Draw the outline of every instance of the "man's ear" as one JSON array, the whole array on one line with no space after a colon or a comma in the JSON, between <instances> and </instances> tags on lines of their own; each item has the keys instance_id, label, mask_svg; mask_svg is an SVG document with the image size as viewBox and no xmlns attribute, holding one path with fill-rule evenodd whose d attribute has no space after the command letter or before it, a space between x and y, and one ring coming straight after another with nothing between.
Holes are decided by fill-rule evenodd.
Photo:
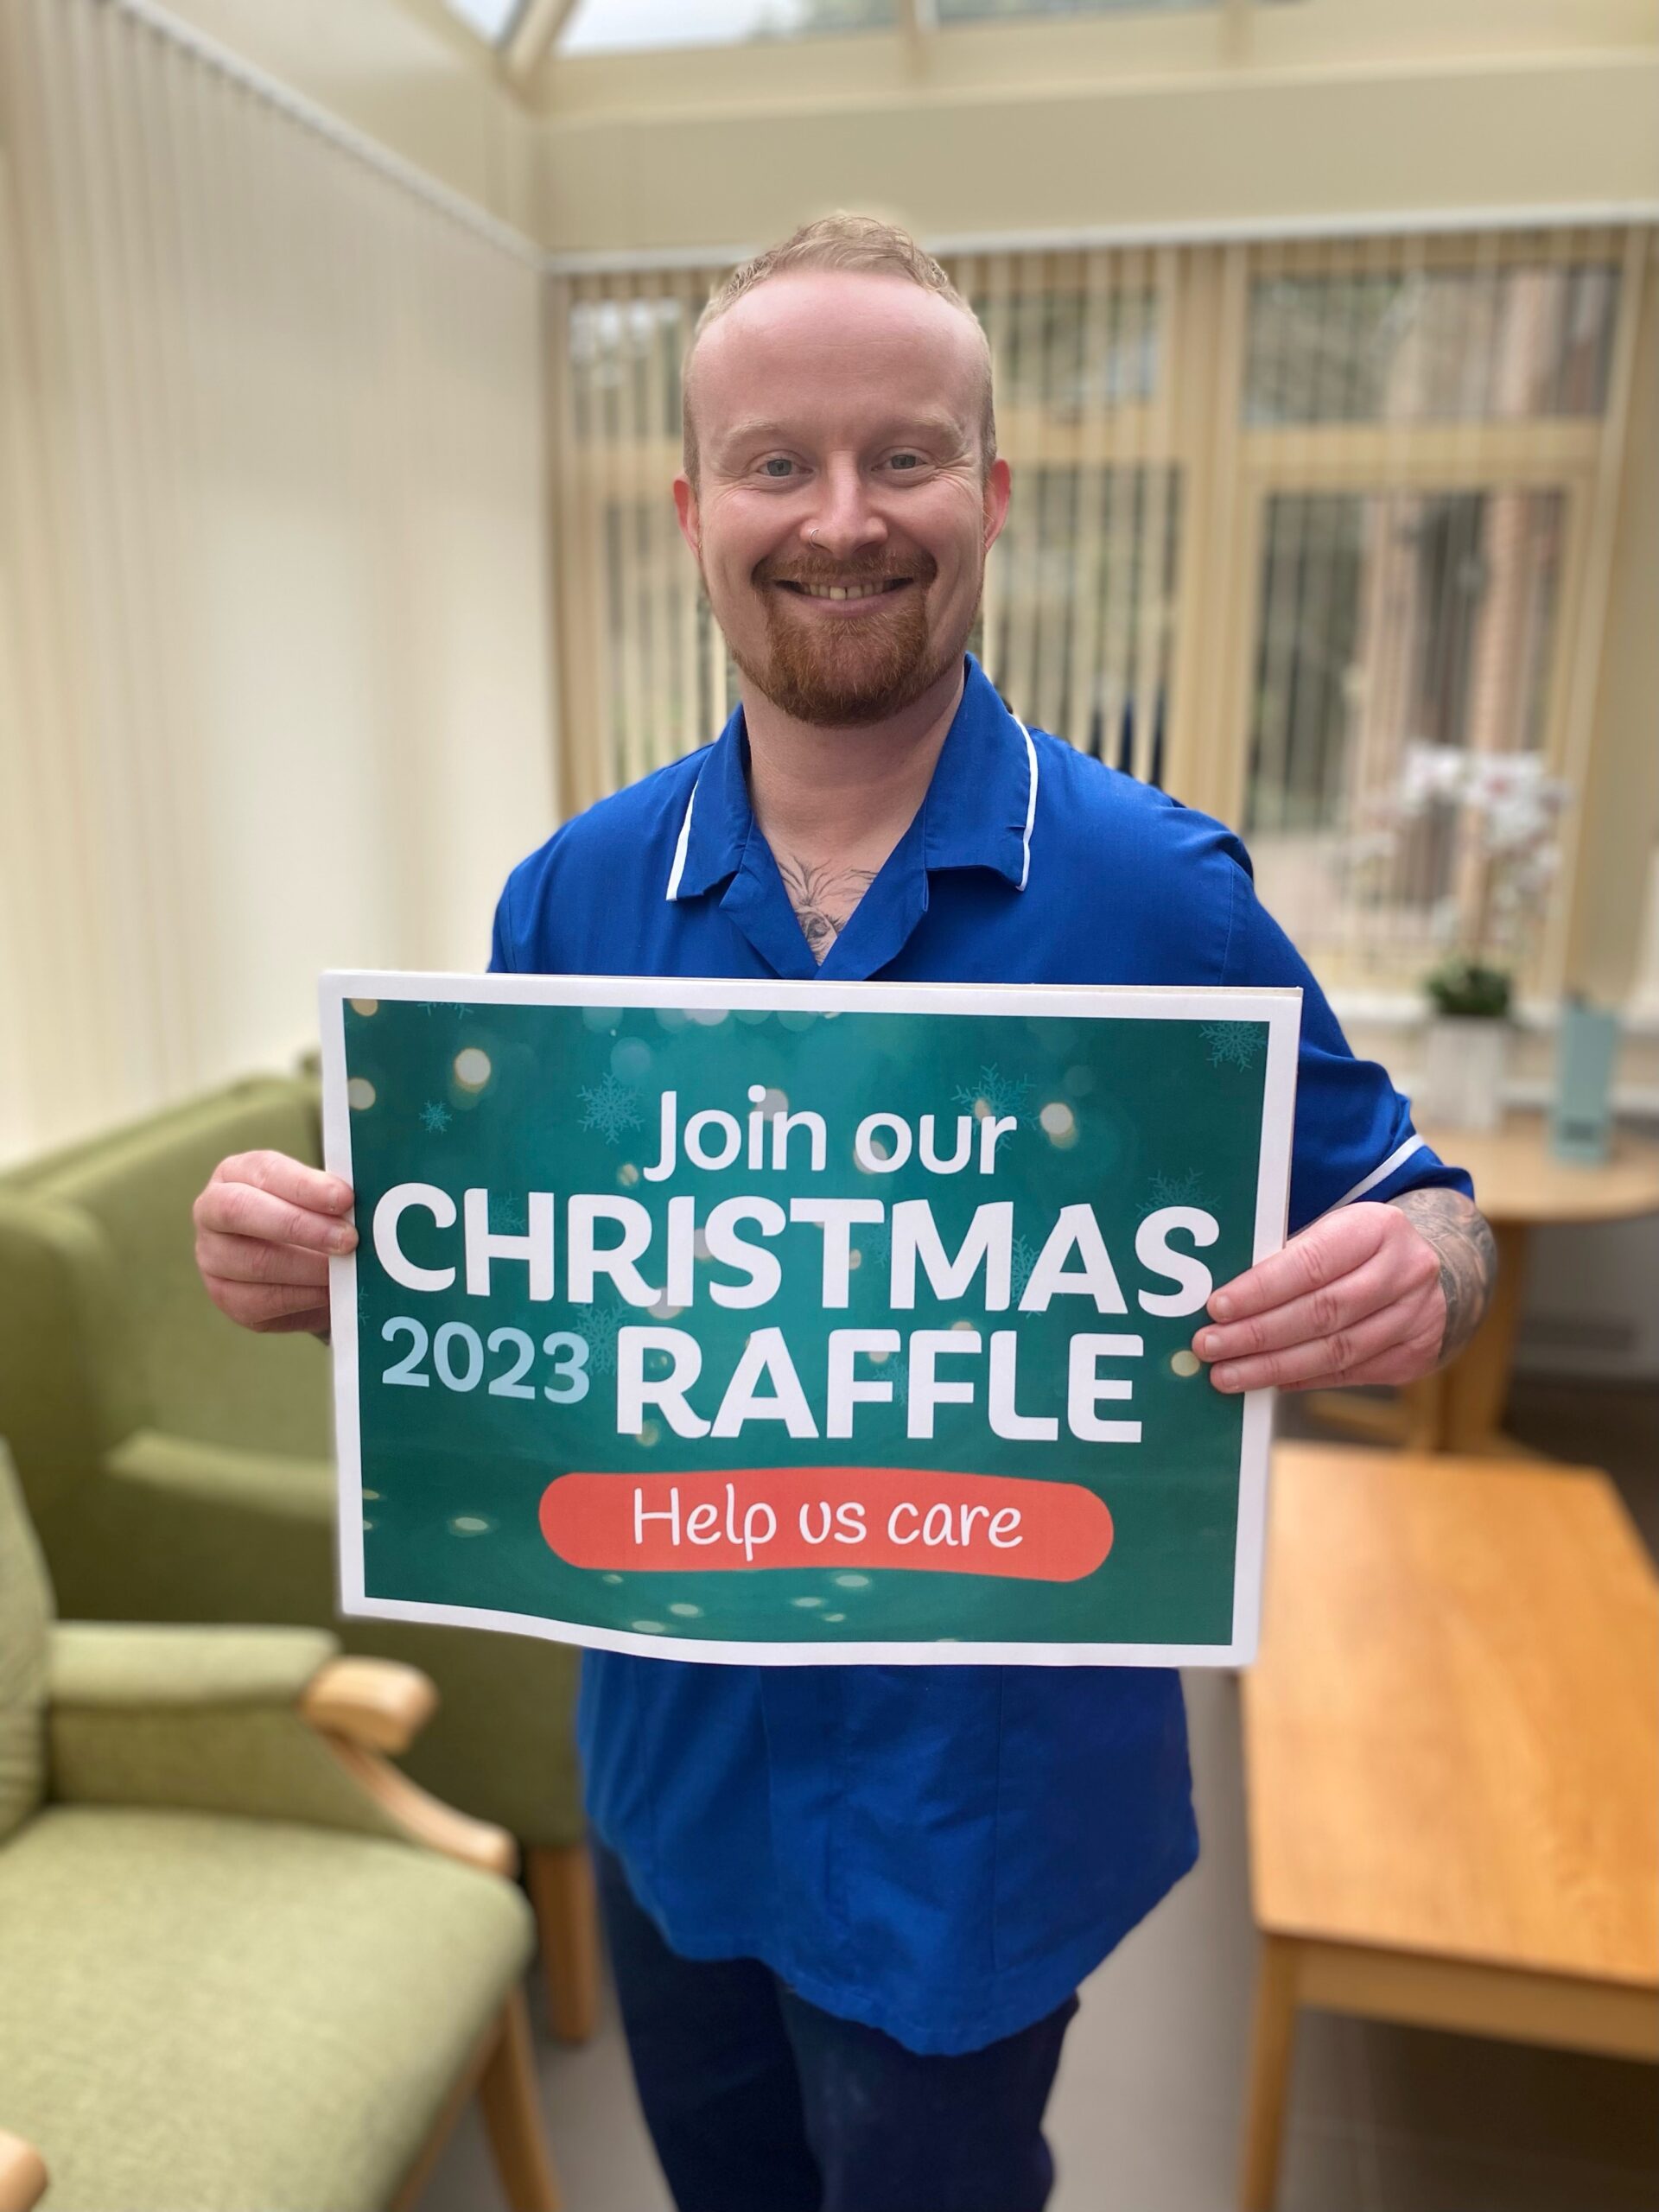
<instances>
[{"instance_id":1,"label":"man's ear","mask_svg":"<svg viewBox=\"0 0 1659 2212\"><path fill-rule=\"evenodd\" d=\"M674 479L673 493L680 530L695 558L701 559L701 531L696 494L688 478L682 473Z\"/></svg>"},{"instance_id":2,"label":"man's ear","mask_svg":"<svg viewBox=\"0 0 1659 2212\"><path fill-rule=\"evenodd\" d=\"M983 548L987 552L1003 530L1011 496L1011 471L1006 460L1000 457L993 462L986 479L983 495Z\"/></svg>"}]
</instances>

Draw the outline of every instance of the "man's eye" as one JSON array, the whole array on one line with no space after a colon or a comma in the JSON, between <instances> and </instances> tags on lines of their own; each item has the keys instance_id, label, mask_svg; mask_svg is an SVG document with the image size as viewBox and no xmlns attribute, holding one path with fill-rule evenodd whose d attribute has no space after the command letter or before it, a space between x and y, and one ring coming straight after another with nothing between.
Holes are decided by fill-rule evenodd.
<instances>
[{"instance_id":1,"label":"man's eye","mask_svg":"<svg viewBox=\"0 0 1659 2212\"><path fill-rule=\"evenodd\" d=\"M761 463L761 474L778 479L785 479L794 469L795 462L785 457L771 457Z\"/></svg>"},{"instance_id":2,"label":"man's eye","mask_svg":"<svg viewBox=\"0 0 1659 2212\"><path fill-rule=\"evenodd\" d=\"M906 452L895 454L890 458L890 466L896 470L902 471L914 470L924 465L923 457L917 454Z\"/></svg>"}]
</instances>

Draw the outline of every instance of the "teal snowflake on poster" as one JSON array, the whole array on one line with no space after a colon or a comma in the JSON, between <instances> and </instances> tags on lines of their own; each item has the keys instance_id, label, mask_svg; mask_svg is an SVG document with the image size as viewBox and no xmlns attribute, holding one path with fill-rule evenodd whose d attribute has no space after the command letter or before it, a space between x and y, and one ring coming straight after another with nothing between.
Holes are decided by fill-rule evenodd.
<instances>
[{"instance_id":1,"label":"teal snowflake on poster","mask_svg":"<svg viewBox=\"0 0 1659 2212\"><path fill-rule=\"evenodd\" d=\"M589 1346L589 1366L593 1374L602 1378L613 1375L616 1370L619 1332L630 1318L629 1310L613 1302L602 1306L595 1305L584 1318L582 1332Z\"/></svg>"},{"instance_id":2,"label":"teal snowflake on poster","mask_svg":"<svg viewBox=\"0 0 1659 2212\"><path fill-rule=\"evenodd\" d=\"M886 1223L859 1230L856 1249L861 1253L863 1266L886 1272L891 1259L891 1231Z\"/></svg>"},{"instance_id":3,"label":"teal snowflake on poster","mask_svg":"<svg viewBox=\"0 0 1659 2212\"><path fill-rule=\"evenodd\" d=\"M1004 1073L997 1064L982 1065L974 1084L957 1088L953 1101L960 1110L983 1118L1014 1119L1020 1126L1030 1126L1033 1119L1028 1100L1033 1086L1031 1081Z\"/></svg>"},{"instance_id":4,"label":"teal snowflake on poster","mask_svg":"<svg viewBox=\"0 0 1659 2212\"><path fill-rule=\"evenodd\" d=\"M493 1225L505 1233L522 1233L527 1226L527 1212L522 1199L509 1197L497 1202L492 1198L490 1211L496 1218Z\"/></svg>"},{"instance_id":5,"label":"teal snowflake on poster","mask_svg":"<svg viewBox=\"0 0 1659 2212\"><path fill-rule=\"evenodd\" d=\"M643 1127L639 1093L632 1085L608 1071L596 1086L579 1088L578 1095L585 1109L579 1127L599 1133L607 1143L617 1143L625 1133Z\"/></svg>"},{"instance_id":6,"label":"teal snowflake on poster","mask_svg":"<svg viewBox=\"0 0 1659 2212\"><path fill-rule=\"evenodd\" d=\"M470 1005L463 1003L454 1003L448 1006L447 1010L459 1019L466 1019L470 1015L473 1010Z\"/></svg>"},{"instance_id":7,"label":"teal snowflake on poster","mask_svg":"<svg viewBox=\"0 0 1659 2212\"><path fill-rule=\"evenodd\" d=\"M1035 1248L1024 1236L1015 1239L1012 1249L1010 1284L1011 1302L1017 1306L1029 1281L1038 1255Z\"/></svg>"},{"instance_id":8,"label":"teal snowflake on poster","mask_svg":"<svg viewBox=\"0 0 1659 2212\"><path fill-rule=\"evenodd\" d=\"M1151 1205L1159 1208L1175 1206L1201 1206L1205 1201L1202 1179L1197 1170L1189 1170L1179 1177L1163 1173L1154 1174L1150 1180L1148 1190Z\"/></svg>"},{"instance_id":9,"label":"teal snowflake on poster","mask_svg":"<svg viewBox=\"0 0 1659 2212\"><path fill-rule=\"evenodd\" d=\"M1266 1048L1265 1025L1238 1022L1218 1022L1200 1024L1200 1034L1208 1049L1209 1064L1213 1067L1230 1067L1245 1072L1256 1065Z\"/></svg>"},{"instance_id":10,"label":"teal snowflake on poster","mask_svg":"<svg viewBox=\"0 0 1659 2212\"><path fill-rule=\"evenodd\" d=\"M438 1135L444 1134L451 1124L453 1116L449 1109L439 1102L429 1101L423 1108L418 1117L423 1127L429 1134Z\"/></svg>"}]
</instances>

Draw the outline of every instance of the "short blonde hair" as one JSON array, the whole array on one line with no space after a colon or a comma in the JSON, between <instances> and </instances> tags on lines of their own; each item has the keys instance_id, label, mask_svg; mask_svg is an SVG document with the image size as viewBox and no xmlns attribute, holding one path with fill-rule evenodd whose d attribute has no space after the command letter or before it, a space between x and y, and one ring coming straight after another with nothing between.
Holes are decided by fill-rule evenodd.
<instances>
[{"instance_id":1,"label":"short blonde hair","mask_svg":"<svg viewBox=\"0 0 1659 2212\"><path fill-rule=\"evenodd\" d=\"M759 285L771 278L799 270L834 270L900 276L937 294L970 320L984 346L984 374L980 428L982 473L988 473L996 454L990 350L975 312L941 264L901 228L873 217L839 211L801 226L789 238L766 249L734 270L711 296L698 318L682 367L683 449L685 474L696 487L699 451L690 406L690 372L694 352L706 330Z\"/></svg>"}]
</instances>

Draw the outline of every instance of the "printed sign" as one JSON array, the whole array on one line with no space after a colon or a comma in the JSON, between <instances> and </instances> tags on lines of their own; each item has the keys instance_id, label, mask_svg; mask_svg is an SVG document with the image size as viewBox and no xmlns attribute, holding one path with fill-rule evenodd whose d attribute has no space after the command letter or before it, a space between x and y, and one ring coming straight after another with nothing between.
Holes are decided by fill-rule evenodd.
<instances>
[{"instance_id":1,"label":"printed sign","mask_svg":"<svg viewBox=\"0 0 1659 2212\"><path fill-rule=\"evenodd\" d=\"M350 975L323 979L326 1163L355 1187L358 1251L331 1264L345 1612L454 1623L676 1658L777 1662L1241 1663L1255 1650L1270 1404L1216 1392L1189 1348L1210 1292L1283 1242L1300 1005L1297 992Z\"/></svg>"}]
</instances>

